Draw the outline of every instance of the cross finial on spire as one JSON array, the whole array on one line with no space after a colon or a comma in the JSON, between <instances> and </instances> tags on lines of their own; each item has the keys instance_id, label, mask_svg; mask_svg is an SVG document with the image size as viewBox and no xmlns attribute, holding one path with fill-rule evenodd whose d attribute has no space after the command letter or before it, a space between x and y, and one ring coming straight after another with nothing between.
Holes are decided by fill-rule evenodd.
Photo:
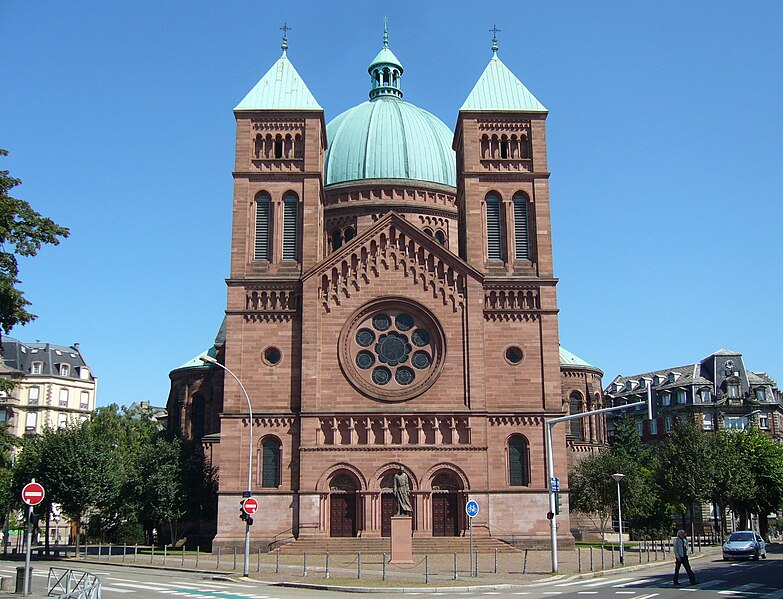
<instances>
[{"instance_id":1,"label":"cross finial on spire","mask_svg":"<svg viewBox=\"0 0 783 599\"><path fill-rule=\"evenodd\" d=\"M388 48L388 16L384 15L384 25L383 44L384 48Z\"/></svg>"},{"instance_id":2,"label":"cross finial on spire","mask_svg":"<svg viewBox=\"0 0 783 599\"><path fill-rule=\"evenodd\" d=\"M491 48L493 52L493 55L497 55L498 48L497 37L497 33L502 31L495 26L497 25L493 25L493 28L488 31L494 32L493 33L492 48Z\"/></svg>"},{"instance_id":3,"label":"cross finial on spire","mask_svg":"<svg viewBox=\"0 0 783 599\"><path fill-rule=\"evenodd\" d=\"M288 23L284 23L284 25L279 29L284 32L283 35L283 40L281 46L281 47L283 51L283 55L287 55L286 54L288 48L287 39L287 32L292 29L286 24Z\"/></svg>"}]
</instances>

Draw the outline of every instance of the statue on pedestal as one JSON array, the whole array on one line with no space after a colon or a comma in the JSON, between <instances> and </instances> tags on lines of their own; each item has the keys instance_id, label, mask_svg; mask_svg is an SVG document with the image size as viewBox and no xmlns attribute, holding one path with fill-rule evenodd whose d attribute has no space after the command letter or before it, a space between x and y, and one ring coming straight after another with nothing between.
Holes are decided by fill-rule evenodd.
<instances>
[{"instance_id":1,"label":"statue on pedestal","mask_svg":"<svg viewBox=\"0 0 783 599\"><path fill-rule=\"evenodd\" d=\"M409 516L413 511L411 503L410 485L408 476L401 467L400 470L394 477L394 492L397 503L397 511L396 516Z\"/></svg>"}]
</instances>

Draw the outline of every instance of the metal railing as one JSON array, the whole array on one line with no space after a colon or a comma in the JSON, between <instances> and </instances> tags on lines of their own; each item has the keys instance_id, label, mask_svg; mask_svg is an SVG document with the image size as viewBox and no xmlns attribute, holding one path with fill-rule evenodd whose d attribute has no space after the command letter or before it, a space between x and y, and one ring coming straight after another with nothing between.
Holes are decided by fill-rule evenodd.
<instances>
[{"instance_id":1,"label":"metal railing","mask_svg":"<svg viewBox=\"0 0 783 599\"><path fill-rule=\"evenodd\" d=\"M47 583L47 596L53 596L59 599L101 599L101 582L98 577L88 572L84 571L51 567L49 571Z\"/></svg>"}]
</instances>

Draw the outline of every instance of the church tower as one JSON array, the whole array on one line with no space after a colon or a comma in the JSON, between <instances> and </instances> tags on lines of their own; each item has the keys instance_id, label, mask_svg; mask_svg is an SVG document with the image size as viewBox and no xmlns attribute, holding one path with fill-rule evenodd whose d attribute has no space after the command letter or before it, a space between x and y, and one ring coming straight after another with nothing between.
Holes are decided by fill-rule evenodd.
<instances>
[{"instance_id":1,"label":"church tower","mask_svg":"<svg viewBox=\"0 0 783 599\"><path fill-rule=\"evenodd\" d=\"M221 418L221 439L217 462L220 473L219 521L235 526L238 499L247 488L249 444L252 437L254 466L267 459L266 474L253 485L274 489L277 494L265 500L267 508L287 514L290 528L290 508L296 473L295 459L282 469L279 456L296 456L296 429L294 417L300 392L301 336L300 299L301 273L322 259L322 246L311 241L320 238L323 225L323 162L326 145L324 112L287 56L287 38L283 36L282 55L234 109L237 122L231 260L226 317L225 365L245 384L252 407L253 423L249 421L248 405L241 387L230 377L226 376L224 406ZM215 542L219 544L237 532L220 524Z\"/></svg>"}]
</instances>

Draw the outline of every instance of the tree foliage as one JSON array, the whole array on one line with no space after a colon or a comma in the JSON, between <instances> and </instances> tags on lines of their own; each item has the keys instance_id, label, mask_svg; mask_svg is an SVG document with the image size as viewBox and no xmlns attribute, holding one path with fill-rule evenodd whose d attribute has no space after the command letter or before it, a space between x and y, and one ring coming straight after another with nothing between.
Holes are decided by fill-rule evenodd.
<instances>
[{"instance_id":1,"label":"tree foliage","mask_svg":"<svg viewBox=\"0 0 783 599\"><path fill-rule=\"evenodd\" d=\"M19 268L17 256L35 256L43 244L58 245L59 239L69 236L69 230L42 216L32 208L28 202L11 197L10 191L22 182L18 178L11 177L8 170L0 170L0 329L7 334L17 324L25 324L36 317L26 309L30 304L19 287ZM0 156L7 156L9 152L0 148Z\"/></svg>"}]
</instances>

